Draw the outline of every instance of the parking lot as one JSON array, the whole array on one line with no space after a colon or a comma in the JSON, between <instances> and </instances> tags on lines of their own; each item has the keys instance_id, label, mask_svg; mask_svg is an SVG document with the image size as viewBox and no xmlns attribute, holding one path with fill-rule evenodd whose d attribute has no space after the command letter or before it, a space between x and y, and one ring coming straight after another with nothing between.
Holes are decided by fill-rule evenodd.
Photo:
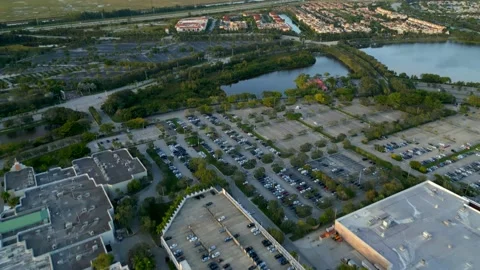
<instances>
[{"instance_id":1,"label":"parking lot","mask_svg":"<svg viewBox=\"0 0 480 270\"><path fill-rule=\"evenodd\" d=\"M440 167L431 165L438 160L449 156L468 147L478 144L478 134L480 134L477 130L478 126L468 126L468 123L475 120L472 116L456 115L400 132L369 142L368 145L362 144L357 145L380 156L384 159L393 161L390 155L395 154L401 156L404 161L402 166L404 170L408 170L408 163L413 160L418 161L429 170L427 172L433 172ZM384 149L384 153L375 150L375 145ZM452 164L448 162L445 164L441 166Z\"/></svg>"},{"instance_id":2,"label":"parking lot","mask_svg":"<svg viewBox=\"0 0 480 270\"><path fill-rule=\"evenodd\" d=\"M249 269L255 263L260 265L263 261L269 269L288 269L288 263L282 265L277 257L281 256L272 245L268 243L261 233L255 231L255 224L250 225L251 221L245 216L222 194L213 195L207 192L201 197L188 199L164 236L173 253L178 255L179 260L187 260L189 264L197 269L217 269L220 267L224 269ZM212 265L220 266L216 268Z\"/></svg>"},{"instance_id":3,"label":"parking lot","mask_svg":"<svg viewBox=\"0 0 480 270\"><path fill-rule=\"evenodd\" d=\"M304 105L299 108L294 110L302 113L304 121L313 126L322 126L324 131L333 136L337 136L342 133L346 135L359 133L365 126L365 124L358 120L348 115L338 111L330 109L329 107L319 104L312 105Z\"/></svg>"},{"instance_id":4,"label":"parking lot","mask_svg":"<svg viewBox=\"0 0 480 270\"><path fill-rule=\"evenodd\" d=\"M395 121L404 117L406 114L400 111L390 110L379 110L373 106L365 106L361 104L358 99L354 99L351 105L342 107L341 109L346 112L352 115L359 117L364 117L366 121L372 122L379 123L386 121L390 122Z\"/></svg>"}]
</instances>

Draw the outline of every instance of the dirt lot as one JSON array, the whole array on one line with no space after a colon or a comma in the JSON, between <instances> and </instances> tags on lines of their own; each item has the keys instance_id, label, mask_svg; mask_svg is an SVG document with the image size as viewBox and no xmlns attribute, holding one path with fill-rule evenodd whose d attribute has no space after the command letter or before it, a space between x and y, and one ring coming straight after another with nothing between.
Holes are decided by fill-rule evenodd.
<instances>
[{"instance_id":1,"label":"dirt lot","mask_svg":"<svg viewBox=\"0 0 480 270\"><path fill-rule=\"evenodd\" d=\"M123 9L150 9L152 6L157 7L164 7L168 6L219 3L225 2L225 0L203 0L192 2L194 1L180 1L154 0L148 1L126 0L105 0L101 1L93 0L65 0L61 1L53 0L25 0L21 1L0 1L0 22L5 21L11 21L38 18L45 18L65 16L67 13L89 11L98 11L105 10L107 11Z\"/></svg>"}]
</instances>

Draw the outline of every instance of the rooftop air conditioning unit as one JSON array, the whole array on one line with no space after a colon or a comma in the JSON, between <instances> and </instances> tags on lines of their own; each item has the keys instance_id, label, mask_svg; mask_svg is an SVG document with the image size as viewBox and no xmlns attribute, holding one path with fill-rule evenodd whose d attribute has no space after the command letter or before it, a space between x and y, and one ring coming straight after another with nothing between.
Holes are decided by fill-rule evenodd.
<instances>
[{"instance_id":1,"label":"rooftop air conditioning unit","mask_svg":"<svg viewBox=\"0 0 480 270\"><path fill-rule=\"evenodd\" d=\"M429 232L425 231L422 233L422 234L425 239L430 239L432 236Z\"/></svg>"},{"instance_id":2,"label":"rooftop air conditioning unit","mask_svg":"<svg viewBox=\"0 0 480 270\"><path fill-rule=\"evenodd\" d=\"M72 228L73 227L73 223L72 222L68 222L65 224L65 228L68 229Z\"/></svg>"},{"instance_id":3,"label":"rooftop air conditioning unit","mask_svg":"<svg viewBox=\"0 0 480 270\"><path fill-rule=\"evenodd\" d=\"M77 255L76 258L77 261L80 261L82 259L82 255Z\"/></svg>"},{"instance_id":4,"label":"rooftop air conditioning unit","mask_svg":"<svg viewBox=\"0 0 480 270\"><path fill-rule=\"evenodd\" d=\"M98 244L97 246L96 244L92 246L92 251L96 251L98 248Z\"/></svg>"},{"instance_id":5,"label":"rooftop air conditioning unit","mask_svg":"<svg viewBox=\"0 0 480 270\"><path fill-rule=\"evenodd\" d=\"M92 236L94 235L94 231L92 230L93 231L89 231L89 235Z\"/></svg>"}]
</instances>

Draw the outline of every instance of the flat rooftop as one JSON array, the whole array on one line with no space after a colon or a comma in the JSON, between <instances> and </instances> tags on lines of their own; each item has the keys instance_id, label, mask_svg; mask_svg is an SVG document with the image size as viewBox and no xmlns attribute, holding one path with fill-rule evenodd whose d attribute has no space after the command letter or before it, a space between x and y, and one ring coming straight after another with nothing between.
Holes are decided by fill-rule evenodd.
<instances>
[{"instance_id":1,"label":"flat rooftop","mask_svg":"<svg viewBox=\"0 0 480 270\"><path fill-rule=\"evenodd\" d=\"M346 227L368 245L379 253L392 264L392 269L411 269L420 267L422 269L480 269L480 257L477 256L480 240L480 212L469 206L467 200L430 181L426 181L420 184L352 213L338 219L336 221Z\"/></svg>"},{"instance_id":2,"label":"flat rooftop","mask_svg":"<svg viewBox=\"0 0 480 270\"><path fill-rule=\"evenodd\" d=\"M183 206L164 235L173 238L165 242L169 245L178 244L173 250L181 249L184 253L185 259L189 265L197 269L209 269L208 264L214 260L211 259L206 262L202 262L202 254L208 254L208 251L199 251L202 247L207 249L213 245L217 246L215 251L220 251L220 257L224 260L219 266L229 263L233 269L247 269L254 264L242 248L233 241L225 242L224 239L230 236L227 232L221 232L222 225L233 234L239 233L237 241L245 248L251 245L261 260L265 262L270 269L287 269L289 264L282 266L274 257L278 252L271 253L267 248L263 246L262 240L267 239L261 234L255 236L246 226L252 222L221 192L216 195L206 192L205 197L200 199L192 198L188 199ZM186 237L192 234L196 235L200 240L201 246L195 247L193 243L189 242ZM222 216L225 216L225 220L221 223L216 220ZM207 202L212 202L212 206L204 207Z\"/></svg>"},{"instance_id":3,"label":"flat rooftop","mask_svg":"<svg viewBox=\"0 0 480 270\"><path fill-rule=\"evenodd\" d=\"M91 261L95 259L98 255L102 253L106 253L106 251L100 237L94 239L84 243L77 245L71 247L65 250L55 253L51 255L53 268L55 270L62 270L85 269L91 267Z\"/></svg>"},{"instance_id":4,"label":"flat rooftop","mask_svg":"<svg viewBox=\"0 0 480 270\"><path fill-rule=\"evenodd\" d=\"M133 158L126 149L118 149L120 150L112 151L108 150L92 155L92 157L86 157L72 161L74 168L78 175L86 173L98 184L104 184L111 185L131 180L135 174L141 173L147 171L138 158Z\"/></svg>"},{"instance_id":5,"label":"flat rooftop","mask_svg":"<svg viewBox=\"0 0 480 270\"><path fill-rule=\"evenodd\" d=\"M64 168L64 169L57 167L58 168L53 168L48 170L48 171L42 173L36 174L36 178L37 184L38 186L50 183L74 176L76 175L75 171L72 167Z\"/></svg>"},{"instance_id":6,"label":"flat rooftop","mask_svg":"<svg viewBox=\"0 0 480 270\"><path fill-rule=\"evenodd\" d=\"M5 179L5 190L13 190L15 191L24 189L35 186L36 185L34 172L33 168L29 167L16 171L12 171L5 173L4 177Z\"/></svg>"},{"instance_id":7,"label":"flat rooftop","mask_svg":"<svg viewBox=\"0 0 480 270\"><path fill-rule=\"evenodd\" d=\"M39 260L39 258L34 259L31 253L26 250L24 243L16 243L11 245L0 248L0 269L5 270L16 270L20 269L25 270L51 270L52 268L49 257L47 255Z\"/></svg>"},{"instance_id":8,"label":"flat rooftop","mask_svg":"<svg viewBox=\"0 0 480 270\"><path fill-rule=\"evenodd\" d=\"M17 215L26 214L43 208L47 208L50 214L50 224L34 230L19 233L19 241L26 241L27 248L32 249L35 256L51 252L58 249L74 244L111 230L110 225L112 218L108 212L112 206L103 188L95 184L93 180L86 175L80 175L63 180L40 186L25 192L25 197L22 197L20 206L16 209Z\"/></svg>"}]
</instances>

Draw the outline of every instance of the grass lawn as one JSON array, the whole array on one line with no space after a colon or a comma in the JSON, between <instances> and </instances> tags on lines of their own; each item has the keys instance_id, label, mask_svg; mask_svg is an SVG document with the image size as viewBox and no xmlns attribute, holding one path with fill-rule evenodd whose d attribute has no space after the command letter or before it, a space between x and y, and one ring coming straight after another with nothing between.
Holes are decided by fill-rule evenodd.
<instances>
[{"instance_id":1,"label":"grass lawn","mask_svg":"<svg viewBox=\"0 0 480 270\"><path fill-rule=\"evenodd\" d=\"M222 0L186 0L182 1L178 0L171 1L165 0L61 0L21 0L17 1L13 0L2 0L0 3L0 22L22 20L26 19L47 18L67 16L69 13L73 13L87 11L99 11L104 10L108 11L122 9L148 9L152 7L164 7L180 5L181 6L191 6L195 4L221 3L228 1Z\"/></svg>"}]
</instances>

